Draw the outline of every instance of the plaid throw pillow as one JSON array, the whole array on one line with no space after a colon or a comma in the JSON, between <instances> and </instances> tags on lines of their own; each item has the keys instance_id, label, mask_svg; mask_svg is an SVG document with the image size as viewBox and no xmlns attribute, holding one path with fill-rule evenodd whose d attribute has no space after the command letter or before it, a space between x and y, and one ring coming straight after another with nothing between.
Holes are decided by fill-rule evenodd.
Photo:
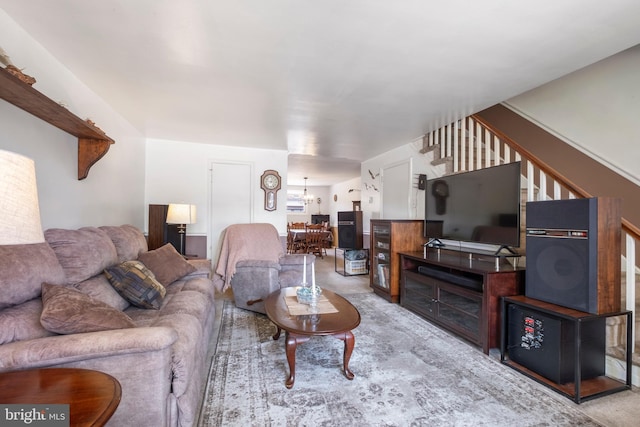
<instances>
[{"instance_id":1,"label":"plaid throw pillow","mask_svg":"<svg viewBox=\"0 0 640 427\"><path fill-rule=\"evenodd\" d=\"M104 272L109 281L119 294L133 305L141 308L152 309L159 309L166 294L166 290L162 284L157 281L153 273L139 261L127 261L118 265L107 268Z\"/></svg>"}]
</instances>

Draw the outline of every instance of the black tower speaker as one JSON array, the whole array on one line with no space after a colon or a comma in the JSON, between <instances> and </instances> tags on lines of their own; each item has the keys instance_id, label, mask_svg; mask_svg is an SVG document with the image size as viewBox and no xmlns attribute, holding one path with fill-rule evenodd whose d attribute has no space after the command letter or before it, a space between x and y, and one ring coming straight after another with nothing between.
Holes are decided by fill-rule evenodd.
<instances>
[{"instance_id":1,"label":"black tower speaker","mask_svg":"<svg viewBox=\"0 0 640 427\"><path fill-rule=\"evenodd\" d=\"M362 211L343 211L338 213L338 248L363 249L363 230Z\"/></svg>"},{"instance_id":2,"label":"black tower speaker","mask_svg":"<svg viewBox=\"0 0 640 427\"><path fill-rule=\"evenodd\" d=\"M525 292L526 296L570 308L595 314L615 312L620 310L621 208L620 200L611 198L574 199L532 202L527 203L526 220L526 254L527 258Z\"/></svg>"},{"instance_id":3,"label":"black tower speaker","mask_svg":"<svg viewBox=\"0 0 640 427\"><path fill-rule=\"evenodd\" d=\"M509 359L533 371L558 384L564 384L574 381L575 371L575 323L571 321L513 304L509 304L507 313L508 347ZM591 320L582 322L580 328L580 374L582 380L598 377L605 374L606 318L595 318Z\"/></svg>"}]
</instances>

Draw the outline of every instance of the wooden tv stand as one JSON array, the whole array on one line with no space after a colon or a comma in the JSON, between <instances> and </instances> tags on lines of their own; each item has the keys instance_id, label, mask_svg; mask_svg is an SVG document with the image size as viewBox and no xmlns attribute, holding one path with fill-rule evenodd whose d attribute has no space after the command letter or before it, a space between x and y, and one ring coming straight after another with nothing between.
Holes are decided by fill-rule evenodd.
<instances>
[{"instance_id":1,"label":"wooden tv stand","mask_svg":"<svg viewBox=\"0 0 640 427\"><path fill-rule=\"evenodd\" d=\"M496 263L493 257L475 257L463 252L443 250L429 250L426 255L422 252L401 252L401 274L400 305L481 347L484 353L488 354L490 348L499 348L501 321L501 297L519 295L524 292L524 268L514 266L503 259L501 263ZM427 269L422 273L418 271Z\"/></svg>"}]
</instances>

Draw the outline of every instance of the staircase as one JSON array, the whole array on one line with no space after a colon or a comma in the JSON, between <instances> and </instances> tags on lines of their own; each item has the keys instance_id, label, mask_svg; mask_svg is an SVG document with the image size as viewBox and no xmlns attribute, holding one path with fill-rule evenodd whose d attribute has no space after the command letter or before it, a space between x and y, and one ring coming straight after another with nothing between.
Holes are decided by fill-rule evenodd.
<instances>
[{"instance_id":1,"label":"staircase","mask_svg":"<svg viewBox=\"0 0 640 427\"><path fill-rule=\"evenodd\" d=\"M537 201L592 197L585 191L567 180L539 159L519 147L517 143L504 136L497 130L488 128L479 116L470 116L442 127L423 136L421 153L433 155L432 165L445 165L445 175L475 170L518 161L522 163L523 209L526 201ZM640 273L636 256L640 254L637 250L640 239L640 229L623 218L622 225L621 290L623 310L632 311L634 321L632 346L633 354L633 366L632 381L635 386L640 385L640 334L638 333L640 321L635 314L640 307L640 292L638 288L640 281ZM624 379L624 353L626 341L625 326L618 318L610 318L607 324L607 345L608 357L607 372L611 375ZM521 237L524 236L525 220L521 224ZM521 250L524 254L524 244L527 240L523 237Z\"/></svg>"}]
</instances>

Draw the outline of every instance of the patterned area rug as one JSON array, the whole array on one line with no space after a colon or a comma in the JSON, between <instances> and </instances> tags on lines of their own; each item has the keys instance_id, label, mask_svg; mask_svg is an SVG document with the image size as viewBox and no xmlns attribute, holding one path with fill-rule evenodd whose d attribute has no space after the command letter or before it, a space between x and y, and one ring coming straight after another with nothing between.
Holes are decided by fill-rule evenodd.
<instances>
[{"instance_id":1,"label":"patterned area rug","mask_svg":"<svg viewBox=\"0 0 640 427\"><path fill-rule=\"evenodd\" d=\"M225 303L217 349L213 359L199 425L203 427L224 426L509 426L600 426L581 412L573 402L537 384L491 357L401 307L370 294L345 295L360 311L363 320L354 333L357 343L349 365L356 377L350 382L341 372L343 342L331 337L314 337L297 348L296 378L294 388L287 390L284 384L288 371L285 353L284 333L277 342L271 339L276 329L265 316L236 308L231 300Z\"/></svg>"}]
</instances>

